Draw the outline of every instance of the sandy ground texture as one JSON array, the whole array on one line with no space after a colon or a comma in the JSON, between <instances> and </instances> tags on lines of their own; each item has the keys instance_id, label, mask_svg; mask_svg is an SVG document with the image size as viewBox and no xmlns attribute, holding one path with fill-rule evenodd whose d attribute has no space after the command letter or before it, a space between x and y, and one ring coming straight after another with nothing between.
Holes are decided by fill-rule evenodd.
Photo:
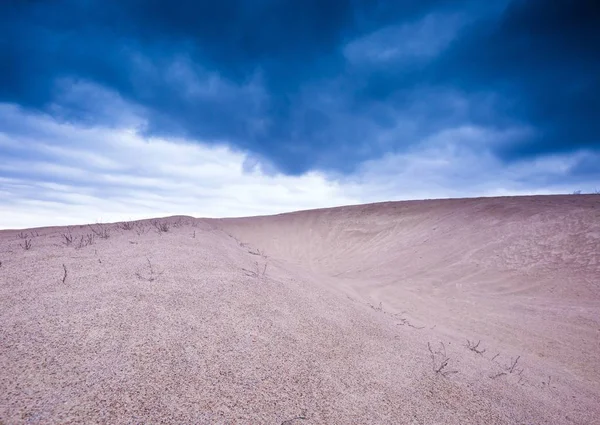
<instances>
[{"instance_id":1,"label":"sandy ground texture","mask_svg":"<svg viewBox=\"0 0 600 425\"><path fill-rule=\"evenodd\" d=\"M395 202L300 212L267 217L216 220L175 217L137 222L0 232L0 424L517 424L600 424L600 196L537 196L533 197Z\"/></svg>"}]
</instances>

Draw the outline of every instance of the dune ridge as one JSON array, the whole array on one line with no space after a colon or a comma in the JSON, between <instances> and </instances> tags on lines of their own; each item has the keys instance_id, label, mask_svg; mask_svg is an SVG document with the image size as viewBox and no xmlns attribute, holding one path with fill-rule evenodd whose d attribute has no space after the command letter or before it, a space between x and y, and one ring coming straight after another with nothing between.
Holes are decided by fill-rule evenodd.
<instances>
[{"instance_id":1,"label":"dune ridge","mask_svg":"<svg viewBox=\"0 0 600 425\"><path fill-rule=\"evenodd\" d=\"M297 212L273 216L225 219L167 218L129 223L0 232L0 423L60 423L419 424L600 424L600 196L536 196L393 202Z\"/></svg>"}]
</instances>

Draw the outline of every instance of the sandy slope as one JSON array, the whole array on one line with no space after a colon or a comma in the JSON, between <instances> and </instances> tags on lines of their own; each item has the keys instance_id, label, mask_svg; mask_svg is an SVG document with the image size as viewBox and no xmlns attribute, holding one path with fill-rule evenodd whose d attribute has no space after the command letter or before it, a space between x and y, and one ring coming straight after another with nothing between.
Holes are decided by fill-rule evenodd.
<instances>
[{"instance_id":1,"label":"sandy slope","mask_svg":"<svg viewBox=\"0 0 600 425\"><path fill-rule=\"evenodd\" d=\"M385 203L242 219L207 220L178 217L161 220L171 225L168 232L160 233L147 221L130 230L111 224L108 239L95 238L92 245L77 247L93 231L86 227L36 229L23 240L15 230L0 233L0 423L71 423L410 424L600 424L600 196L559 196ZM480 341L481 355L465 347L466 339ZM67 247L63 233L72 233L74 241ZM31 240L31 249L23 250L24 240ZM448 366L435 373L447 357Z\"/></svg>"}]
</instances>

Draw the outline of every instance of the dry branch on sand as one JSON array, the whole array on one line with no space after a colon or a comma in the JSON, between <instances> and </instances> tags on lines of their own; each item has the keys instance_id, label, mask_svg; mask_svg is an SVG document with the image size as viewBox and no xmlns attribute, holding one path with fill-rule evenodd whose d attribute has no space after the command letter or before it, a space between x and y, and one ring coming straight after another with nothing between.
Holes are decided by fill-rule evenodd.
<instances>
[{"instance_id":1,"label":"dry branch on sand","mask_svg":"<svg viewBox=\"0 0 600 425\"><path fill-rule=\"evenodd\" d=\"M144 281L152 282L154 281L164 273L162 272L157 272L148 257L146 257L148 268L148 272L144 274L140 272L136 272L136 276L141 280L146 280Z\"/></svg>"},{"instance_id":2,"label":"dry branch on sand","mask_svg":"<svg viewBox=\"0 0 600 425\"><path fill-rule=\"evenodd\" d=\"M62 279L62 283L65 283L67 276L67 269L65 264L63 264L63 266L64 274Z\"/></svg>"},{"instance_id":3,"label":"dry branch on sand","mask_svg":"<svg viewBox=\"0 0 600 425\"><path fill-rule=\"evenodd\" d=\"M450 359L447 355L444 343L440 341L440 349L434 352L429 342L427 344L430 354L432 361L432 367L434 372L445 377L459 372L456 370L446 370Z\"/></svg>"},{"instance_id":4,"label":"dry branch on sand","mask_svg":"<svg viewBox=\"0 0 600 425\"><path fill-rule=\"evenodd\" d=\"M520 358L520 356L517 356L516 359L512 359L511 357L511 364L506 368L509 373L512 373L516 371L518 372L519 371L516 367ZM523 370L524 369L519 370L522 372Z\"/></svg>"},{"instance_id":5,"label":"dry branch on sand","mask_svg":"<svg viewBox=\"0 0 600 425\"><path fill-rule=\"evenodd\" d=\"M399 324L398 322L397 325L406 326L408 326L412 328L420 330L425 328L425 326L417 326L412 324L408 319L401 317L397 320L399 320Z\"/></svg>"},{"instance_id":6,"label":"dry branch on sand","mask_svg":"<svg viewBox=\"0 0 600 425\"><path fill-rule=\"evenodd\" d=\"M169 231L170 230L170 226L169 223L162 221L158 221L156 220L152 222L152 224L155 228L159 234L165 233Z\"/></svg>"},{"instance_id":7,"label":"dry branch on sand","mask_svg":"<svg viewBox=\"0 0 600 425\"><path fill-rule=\"evenodd\" d=\"M63 233L62 235L64 239L63 244L66 246L70 246L72 243L74 239L72 234L69 232L67 233Z\"/></svg>"},{"instance_id":8,"label":"dry branch on sand","mask_svg":"<svg viewBox=\"0 0 600 425\"><path fill-rule=\"evenodd\" d=\"M134 223L130 221L126 221L118 224L119 228L123 230L129 231L134 229Z\"/></svg>"},{"instance_id":9,"label":"dry branch on sand","mask_svg":"<svg viewBox=\"0 0 600 425\"><path fill-rule=\"evenodd\" d=\"M473 342L467 339L467 343L466 346L469 350L481 355L486 352L486 349L480 349L478 348L481 342L481 340L480 340L475 344L473 340Z\"/></svg>"},{"instance_id":10,"label":"dry branch on sand","mask_svg":"<svg viewBox=\"0 0 600 425\"><path fill-rule=\"evenodd\" d=\"M97 223L95 227L91 225L88 225L91 230L95 236L99 237L102 239L107 239L110 237L110 233L108 227L105 225L101 223Z\"/></svg>"},{"instance_id":11,"label":"dry branch on sand","mask_svg":"<svg viewBox=\"0 0 600 425\"><path fill-rule=\"evenodd\" d=\"M84 235L81 236L77 246L78 250L89 245L93 244L95 240L95 236L92 232L92 234L88 234Z\"/></svg>"},{"instance_id":12,"label":"dry branch on sand","mask_svg":"<svg viewBox=\"0 0 600 425\"><path fill-rule=\"evenodd\" d=\"M264 277L266 273L267 267L267 263L265 262L264 266L261 268L258 262L255 262L254 265L255 265L255 269L254 270L250 270L245 268L242 268L246 275L252 277L257 278Z\"/></svg>"},{"instance_id":13,"label":"dry branch on sand","mask_svg":"<svg viewBox=\"0 0 600 425\"><path fill-rule=\"evenodd\" d=\"M511 358L511 361L509 365L505 365L501 371L495 374L489 376L492 380L503 376L515 373L519 376L519 383L523 378L522 373L523 375L524 369L522 368L518 368L518 363L520 359L520 355L515 358ZM500 364L495 361L499 354L496 354L492 359L496 364Z\"/></svg>"},{"instance_id":14,"label":"dry branch on sand","mask_svg":"<svg viewBox=\"0 0 600 425\"><path fill-rule=\"evenodd\" d=\"M25 250L30 250L32 246L32 240L30 239L26 239L22 242L24 243L20 243L20 246Z\"/></svg>"},{"instance_id":15,"label":"dry branch on sand","mask_svg":"<svg viewBox=\"0 0 600 425\"><path fill-rule=\"evenodd\" d=\"M140 236L148 232L148 227L143 223L138 223L135 227L135 231L138 236Z\"/></svg>"}]
</instances>

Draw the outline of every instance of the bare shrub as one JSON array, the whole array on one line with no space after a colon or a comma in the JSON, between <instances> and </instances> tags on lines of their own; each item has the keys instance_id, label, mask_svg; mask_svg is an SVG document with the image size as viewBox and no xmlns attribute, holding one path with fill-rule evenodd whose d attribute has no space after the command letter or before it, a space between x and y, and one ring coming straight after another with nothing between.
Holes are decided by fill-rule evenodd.
<instances>
[{"instance_id":1,"label":"bare shrub","mask_svg":"<svg viewBox=\"0 0 600 425\"><path fill-rule=\"evenodd\" d=\"M135 226L135 231L138 236L140 236L148 231L148 229L146 225L142 223L138 223L136 227Z\"/></svg>"},{"instance_id":2,"label":"bare shrub","mask_svg":"<svg viewBox=\"0 0 600 425\"><path fill-rule=\"evenodd\" d=\"M21 231L17 236L19 239L27 239L29 235L28 234Z\"/></svg>"},{"instance_id":3,"label":"bare shrub","mask_svg":"<svg viewBox=\"0 0 600 425\"><path fill-rule=\"evenodd\" d=\"M514 359L511 358L511 363L506 369L509 373L513 373L516 369L520 356L518 356ZM518 369L517 370L518 372ZM522 372L522 369L521 370Z\"/></svg>"},{"instance_id":4,"label":"bare shrub","mask_svg":"<svg viewBox=\"0 0 600 425\"><path fill-rule=\"evenodd\" d=\"M32 246L32 240L30 239L26 239L22 242L24 243L20 243L20 246L25 250L30 250Z\"/></svg>"},{"instance_id":5,"label":"bare shrub","mask_svg":"<svg viewBox=\"0 0 600 425\"><path fill-rule=\"evenodd\" d=\"M90 234L82 235L80 238L77 248L80 249L89 245L92 245L95 241L95 234L91 233Z\"/></svg>"},{"instance_id":6,"label":"bare shrub","mask_svg":"<svg viewBox=\"0 0 600 425\"><path fill-rule=\"evenodd\" d=\"M159 234L168 232L170 229L170 224L164 221L158 221L156 220L152 222L153 225Z\"/></svg>"},{"instance_id":7,"label":"bare shrub","mask_svg":"<svg viewBox=\"0 0 600 425\"><path fill-rule=\"evenodd\" d=\"M466 347L470 350L480 355L481 355L486 352L486 349L480 349L478 348L481 342L481 340L479 340L476 344L467 339L467 342Z\"/></svg>"},{"instance_id":8,"label":"bare shrub","mask_svg":"<svg viewBox=\"0 0 600 425\"><path fill-rule=\"evenodd\" d=\"M247 252L253 255L260 256L264 258L266 257L266 255L258 249L256 251L250 250Z\"/></svg>"},{"instance_id":9,"label":"bare shrub","mask_svg":"<svg viewBox=\"0 0 600 425\"><path fill-rule=\"evenodd\" d=\"M434 372L441 375L445 377L458 372L457 370L446 370L450 359L447 356L445 346L443 342L440 342L440 349L434 352L429 342L427 344L430 354L432 361L432 367Z\"/></svg>"},{"instance_id":10,"label":"bare shrub","mask_svg":"<svg viewBox=\"0 0 600 425\"><path fill-rule=\"evenodd\" d=\"M134 223L130 221L126 221L119 224L119 228L123 230L129 231L134 229Z\"/></svg>"},{"instance_id":11,"label":"bare shrub","mask_svg":"<svg viewBox=\"0 0 600 425\"><path fill-rule=\"evenodd\" d=\"M503 366L496 362L494 362L504 368L502 370L494 375L490 375L490 378L493 379L499 378L499 377L511 374L517 374L519 377L519 384L523 378L522 373L523 375L524 369L522 368L517 368L520 357L519 355L515 358L511 358L510 364ZM492 362L497 358L499 353L492 358Z\"/></svg>"},{"instance_id":12,"label":"bare shrub","mask_svg":"<svg viewBox=\"0 0 600 425\"><path fill-rule=\"evenodd\" d=\"M417 326L413 324L409 321L409 319L402 317L405 312L403 312L399 314L394 314L394 316L396 316L399 321L398 325L404 326L408 326L412 328L420 330L425 328L425 326Z\"/></svg>"},{"instance_id":13,"label":"bare shrub","mask_svg":"<svg viewBox=\"0 0 600 425\"><path fill-rule=\"evenodd\" d=\"M136 272L136 276L141 280L146 280L144 281L152 282L154 281L164 273L162 272L157 272L154 268L151 262L147 256L146 258L148 267L148 271L145 273L140 272Z\"/></svg>"},{"instance_id":14,"label":"bare shrub","mask_svg":"<svg viewBox=\"0 0 600 425\"><path fill-rule=\"evenodd\" d=\"M258 262L254 262L254 270L250 270L245 268L242 268L246 275L252 277L257 278L264 277L266 273L267 267L267 263L265 262L264 266L261 268Z\"/></svg>"},{"instance_id":15,"label":"bare shrub","mask_svg":"<svg viewBox=\"0 0 600 425\"><path fill-rule=\"evenodd\" d=\"M110 233L108 227L102 223L98 223L94 226L90 225L87 226L90 228L94 235L102 239L107 239L110 237Z\"/></svg>"},{"instance_id":16,"label":"bare shrub","mask_svg":"<svg viewBox=\"0 0 600 425\"><path fill-rule=\"evenodd\" d=\"M63 243L65 246L69 246L72 244L73 240L73 235L69 232L67 233L63 233L62 235L64 239Z\"/></svg>"}]
</instances>

